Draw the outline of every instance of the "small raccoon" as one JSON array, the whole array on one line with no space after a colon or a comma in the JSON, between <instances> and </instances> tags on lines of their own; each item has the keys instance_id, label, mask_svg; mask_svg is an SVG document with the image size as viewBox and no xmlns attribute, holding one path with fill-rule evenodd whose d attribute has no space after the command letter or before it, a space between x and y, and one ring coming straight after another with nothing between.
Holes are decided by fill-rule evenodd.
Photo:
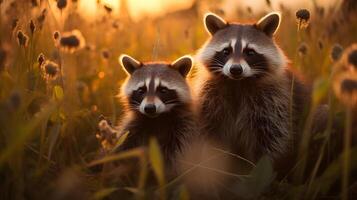
<instances>
[{"instance_id":1,"label":"small raccoon","mask_svg":"<svg viewBox=\"0 0 357 200\"><path fill-rule=\"evenodd\" d=\"M288 61L283 52L275 42L273 37L279 26L281 18L280 14L274 12L267 15L254 24L228 23L215 14L206 14L204 20L205 26L211 37L197 53L197 59L199 64L196 76L197 81L196 85L199 121L202 134L220 143L234 153L241 155L253 161L257 161L262 155L267 155L274 160L281 157L290 148L293 137L292 133L296 132L298 120L303 116L302 112L309 103L309 92L305 85L288 67ZM293 118L289 117L291 109Z\"/></svg>"},{"instance_id":2,"label":"small raccoon","mask_svg":"<svg viewBox=\"0 0 357 200\"><path fill-rule=\"evenodd\" d=\"M172 63L154 62L142 63L127 55L122 55L120 58L121 65L128 74L128 78L121 88L121 95L124 106L125 115L120 127L123 132L129 131L129 135L121 149L126 149L146 145L149 138L153 136L157 138L162 150L165 161L169 164L175 160L175 156L180 152L190 137L194 133L195 125L191 102L191 93L189 87L185 78L189 72L192 66L192 59L188 56L182 57Z\"/></svg>"}]
</instances>

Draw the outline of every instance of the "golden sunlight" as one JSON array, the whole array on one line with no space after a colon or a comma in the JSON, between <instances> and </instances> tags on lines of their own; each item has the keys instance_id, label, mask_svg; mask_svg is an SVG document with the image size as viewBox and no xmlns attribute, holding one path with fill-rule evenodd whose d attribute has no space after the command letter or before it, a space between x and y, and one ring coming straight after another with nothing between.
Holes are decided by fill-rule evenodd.
<instances>
[{"instance_id":1,"label":"golden sunlight","mask_svg":"<svg viewBox=\"0 0 357 200\"><path fill-rule=\"evenodd\" d=\"M120 6L126 6L130 14L133 19L138 19L141 17L149 15L152 16L156 16L168 11L172 11L181 9L190 6L193 0L188 0L184 1L180 0L169 0L171 1L163 0L106 0L101 0L102 4L110 6L113 10L113 14L119 14L120 10ZM97 0L87 0L85 1L81 1L79 6L81 10L83 10L85 14L92 17L94 13L98 11Z\"/></svg>"}]
</instances>

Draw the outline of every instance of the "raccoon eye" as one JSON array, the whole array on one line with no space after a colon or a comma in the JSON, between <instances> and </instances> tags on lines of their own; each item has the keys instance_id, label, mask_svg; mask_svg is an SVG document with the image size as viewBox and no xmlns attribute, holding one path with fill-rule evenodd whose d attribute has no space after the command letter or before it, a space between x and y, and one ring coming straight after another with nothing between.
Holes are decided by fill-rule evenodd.
<instances>
[{"instance_id":1,"label":"raccoon eye","mask_svg":"<svg viewBox=\"0 0 357 200\"><path fill-rule=\"evenodd\" d=\"M140 94L144 94L146 92L146 88L145 87L141 87L137 89L137 92Z\"/></svg>"},{"instance_id":2,"label":"raccoon eye","mask_svg":"<svg viewBox=\"0 0 357 200\"><path fill-rule=\"evenodd\" d=\"M245 54L249 56L252 56L257 54L257 53L254 49L246 48L245 47L244 52Z\"/></svg>"},{"instance_id":3,"label":"raccoon eye","mask_svg":"<svg viewBox=\"0 0 357 200\"><path fill-rule=\"evenodd\" d=\"M158 90L159 92L164 94L168 92L168 88L164 87L159 87Z\"/></svg>"},{"instance_id":4,"label":"raccoon eye","mask_svg":"<svg viewBox=\"0 0 357 200\"><path fill-rule=\"evenodd\" d=\"M222 52L223 54L227 56L230 55L231 51L232 51L231 47L227 47L223 49Z\"/></svg>"}]
</instances>

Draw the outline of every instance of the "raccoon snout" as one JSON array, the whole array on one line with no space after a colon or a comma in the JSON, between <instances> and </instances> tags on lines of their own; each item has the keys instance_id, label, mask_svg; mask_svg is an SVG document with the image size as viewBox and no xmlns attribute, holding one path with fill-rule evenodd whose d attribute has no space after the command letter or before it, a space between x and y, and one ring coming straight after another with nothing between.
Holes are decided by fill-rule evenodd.
<instances>
[{"instance_id":1,"label":"raccoon snout","mask_svg":"<svg viewBox=\"0 0 357 200\"><path fill-rule=\"evenodd\" d=\"M234 76L238 76L242 74L243 70L242 66L239 64L234 64L236 65L232 65L230 69L229 68L230 73Z\"/></svg>"},{"instance_id":2,"label":"raccoon snout","mask_svg":"<svg viewBox=\"0 0 357 200\"><path fill-rule=\"evenodd\" d=\"M144 109L145 113L149 115L157 114L156 113L156 106L153 104L149 104L145 106Z\"/></svg>"}]
</instances>

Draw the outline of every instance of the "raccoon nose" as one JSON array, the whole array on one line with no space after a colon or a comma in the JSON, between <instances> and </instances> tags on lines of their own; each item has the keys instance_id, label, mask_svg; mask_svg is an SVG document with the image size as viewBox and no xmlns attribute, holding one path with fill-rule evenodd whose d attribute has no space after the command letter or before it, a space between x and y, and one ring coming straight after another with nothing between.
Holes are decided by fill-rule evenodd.
<instances>
[{"instance_id":1,"label":"raccoon nose","mask_svg":"<svg viewBox=\"0 0 357 200\"><path fill-rule=\"evenodd\" d=\"M146 114L155 114L156 112L156 106L153 104L149 104L145 106L144 110Z\"/></svg>"},{"instance_id":2,"label":"raccoon nose","mask_svg":"<svg viewBox=\"0 0 357 200\"><path fill-rule=\"evenodd\" d=\"M242 74L243 70L241 66L242 65L237 64L239 65L232 65L230 69L230 73L234 76L237 76Z\"/></svg>"}]
</instances>

